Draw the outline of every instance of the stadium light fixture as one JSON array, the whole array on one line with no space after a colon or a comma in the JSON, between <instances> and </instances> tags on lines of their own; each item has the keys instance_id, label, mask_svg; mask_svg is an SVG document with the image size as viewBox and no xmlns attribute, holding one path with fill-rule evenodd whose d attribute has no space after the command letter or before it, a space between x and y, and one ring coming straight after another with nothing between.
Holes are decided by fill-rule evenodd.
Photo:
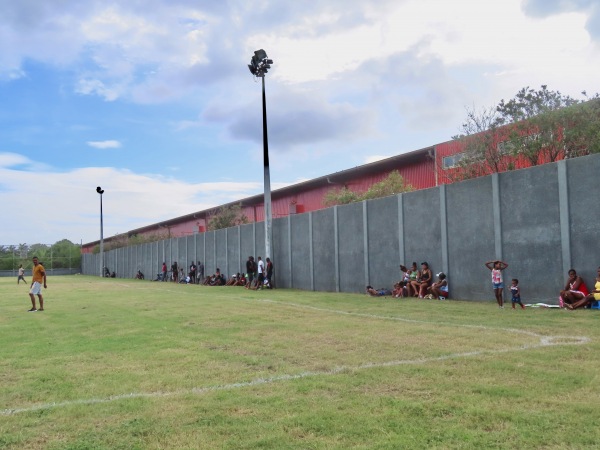
<instances>
[{"instance_id":1,"label":"stadium light fixture","mask_svg":"<svg viewBox=\"0 0 600 450\"><path fill-rule=\"evenodd\" d=\"M268 148L267 118L266 107L265 80L265 75L271 67L273 60L269 59L264 49L255 51L248 66L251 73L256 77L262 79L262 102L263 124L263 150L264 172L264 187L265 241L265 260L272 257L272 220L271 199L270 174Z\"/></svg>"},{"instance_id":2,"label":"stadium light fixture","mask_svg":"<svg viewBox=\"0 0 600 450\"><path fill-rule=\"evenodd\" d=\"M99 185L96 189L96 191L100 196L100 264L101 268L100 269L100 276L103 277L104 275L104 263L103 240L103 212L102 199L102 195L104 191Z\"/></svg>"}]
</instances>

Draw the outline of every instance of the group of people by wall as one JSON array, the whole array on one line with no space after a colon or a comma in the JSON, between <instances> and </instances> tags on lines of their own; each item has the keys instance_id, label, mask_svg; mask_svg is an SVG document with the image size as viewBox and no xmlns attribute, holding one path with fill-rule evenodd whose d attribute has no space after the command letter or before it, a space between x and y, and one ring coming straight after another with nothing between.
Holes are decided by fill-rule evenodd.
<instances>
[{"instance_id":1,"label":"group of people by wall","mask_svg":"<svg viewBox=\"0 0 600 450\"><path fill-rule=\"evenodd\" d=\"M433 281L433 274L427 262L422 262L420 270L414 261L410 267L400 265L402 279L395 283L392 290L384 288L376 289L369 285L366 288L366 293L371 296L391 296L395 298L406 298L413 297L422 299L426 298L444 300L449 299L449 291L447 275L442 272L437 274L437 280ZM573 269L569 270L567 281L559 296L559 307L571 310L588 307L600 309L600 268L599 266L593 290L589 290L583 278ZM490 271L494 296L499 308L504 309L503 291L505 287L504 283L503 272L509 266L506 262L499 260L492 260L483 264ZM513 310L518 305L522 309L526 309L521 299L521 291L518 278L512 278L509 286Z\"/></svg>"},{"instance_id":2,"label":"group of people by wall","mask_svg":"<svg viewBox=\"0 0 600 450\"><path fill-rule=\"evenodd\" d=\"M566 283L559 295L559 307L569 310L574 310L579 308L592 307L598 308L598 303L600 300L600 268L598 268L594 289L590 291L582 277L578 275L575 269L569 269ZM503 308L503 290L504 286L502 272L509 266L506 262L499 260L485 262L485 266L491 271L492 281L492 285L497 303L500 308ZM518 279L512 277L510 286L512 305L513 309L517 303L524 309L526 309L521 300L521 293Z\"/></svg>"},{"instance_id":3,"label":"group of people by wall","mask_svg":"<svg viewBox=\"0 0 600 450\"><path fill-rule=\"evenodd\" d=\"M597 276L595 279L594 289L590 291L582 277L577 274L576 270L570 269L568 273L568 278L563 290L561 290L559 297L559 305L573 311L574 309L597 306L600 301L600 266L597 270Z\"/></svg>"},{"instance_id":4,"label":"group of people by wall","mask_svg":"<svg viewBox=\"0 0 600 450\"><path fill-rule=\"evenodd\" d=\"M434 299L445 300L449 298L449 287L446 274L441 272L436 275L437 279L434 281L432 272L429 266L428 262L422 262L419 270L415 261L410 266L400 265L401 279L395 283L392 290L382 289L375 289L370 285L365 288L368 295L375 296L383 296L390 295L395 298L406 298L413 297L423 299Z\"/></svg>"},{"instance_id":5,"label":"group of people by wall","mask_svg":"<svg viewBox=\"0 0 600 450\"><path fill-rule=\"evenodd\" d=\"M200 283L207 286L244 286L246 289L257 290L265 288L271 289L274 287L273 282L274 264L268 256L264 262L261 256L258 256L256 262L253 256L249 256L246 262L246 271L233 274L228 280L218 267L214 274L205 278L202 272L203 279Z\"/></svg>"},{"instance_id":6,"label":"group of people by wall","mask_svg":"<svg viewBox=\"0 0 600 450\"><path fill-rule=\"evenodd\" d=\"M202 262L198 260L197 264L192 260L186 275L184 268L178 265L177 261L174 261L171 265L171 269L169 272L166 262L162 262L161 270L157 275L156 281L162 281L164 282L169 281L177 283L198 284L204 282L204 266Z\"/></svg>"}]
</instances>

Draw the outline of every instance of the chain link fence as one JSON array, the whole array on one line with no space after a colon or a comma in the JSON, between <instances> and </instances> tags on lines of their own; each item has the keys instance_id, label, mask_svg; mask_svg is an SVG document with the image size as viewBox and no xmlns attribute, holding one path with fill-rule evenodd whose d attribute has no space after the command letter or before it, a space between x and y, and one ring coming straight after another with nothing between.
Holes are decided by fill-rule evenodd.
<instances>
[{"instance_id":1,"label":"chain link fence","mask_svg":"<svg viewBox=\"0 0 600 450\"><path fill-rule=\"evenodd\" d=\"M25 274L31 274L31 270L33 266L32 259L35 255L43 265L48 275L65 275L79 273L81 272L81 249L80 245L74 244L69 241L65 240L52 244L35 244L30 246L26 244L0 244L0 277L4 277L17 276L20 265L25 269Z\"/></svg>"}]
</instances>

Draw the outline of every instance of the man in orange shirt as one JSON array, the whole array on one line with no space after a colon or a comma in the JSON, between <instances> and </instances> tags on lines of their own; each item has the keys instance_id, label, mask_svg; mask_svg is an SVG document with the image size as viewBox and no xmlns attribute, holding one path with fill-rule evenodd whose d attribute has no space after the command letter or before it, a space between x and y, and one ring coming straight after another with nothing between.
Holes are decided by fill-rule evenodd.
<instances>
[{"instance_id":1,"label":"man in orange shirt","mask_svg":"<svg viewBox=\"0 0 600 450\"><path fill-rule=\"evenodd\" d=\"M37 295L39 299L40 307L39 311L44 311L43 303L42 286L42 282L44 288L47 288L46 277L45 269L39 262L37 257L33 257L33 262L34 266L32 272L32 282L29 294L32 303L32 307L28 312L35 312L39 310L36 307L35 295Z\"/></svg>"}]
</instances>

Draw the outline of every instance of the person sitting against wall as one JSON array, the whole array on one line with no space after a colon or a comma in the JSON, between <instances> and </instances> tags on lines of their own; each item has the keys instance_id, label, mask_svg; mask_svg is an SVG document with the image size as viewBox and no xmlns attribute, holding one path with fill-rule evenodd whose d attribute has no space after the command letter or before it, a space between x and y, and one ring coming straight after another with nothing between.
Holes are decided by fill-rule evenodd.
<instances>
[{"instance_id":1,"label":"person sitting against wall","mask_svg":"<svg viewBox=\"0 0 600 450\"><path fill-rule=\"evenodd\" d=\"M416 281L421 278L421 274L417 267L417 263L413 262L411 266L408 268L403 265L400 266L400 268L403 273L403 279L406 284L406 293L407 297L417 296L419 291L415 292L412 285L412 281Z\"/></svg>"},{"instance_id":2,"label":"person sitting against wall","mask_svg":"<svg viewBox=\"0 0 600 450\"><path fill-rule=\"evenodd\" d=\"M420 278L411 282L411 288L415 297L418 295L419 298L424 298L426 292L431 283L432 279L432 273L427 262L422 262L421 265Z\"/></svg>"},{"instance_id":3,"label":"person sitting against wall","mask_svg":"<svg viewBox=\"0 0 600 450\"><path fill-rule=\"evenodd\" d=\"M405 284L403 281L399 281L394 284L394 286L392 290L392 296L395 298L400 298L404 297L404 294Z\"/></svg>"},{"instance_id":4,"label":"person sitting against wall","mask_svg":"<svg viewBox=\"0 0 600 450\"><path fill-rule=\"evenodd\" d=\"M179 284L190 284L191 280L191 277L189 275L184 277L182 273L182 276L180 277Z\"/></svg>"},{"instance_id":5,"label":"person sitting against wall","mask_svg":"<svg viewBox=\"0 0 600 450\"><path fill-rule=\"evenodd\" d=\"M579 301L584 299L589 293L588 289L583 279L578 275L574 269L570 269L568 273L568 278L565 287L560 293L559 301L561 302L560 306L572 305Z\"/></svg>"},{"instance_id":6,"label":"person sitting against wall","mask_svg":"<svg viewBox=\"0 0 600 450\"><path fill-rule=\"evenodd\" d=\"M239 273L237 274L233 274L229 280L228 279L226 283L225 282L225 286L233 286L236 284Z\"/></svg>"},{"instance_id":7,"label":"person sitting against wall","mask_svg":"<svg viewBox=\"0 0 600 450\"><path fill-rule=\"evenodd\" d=\"M446 275L442 272L437 274L438 280L430 286L427 290L433 299L446 300L449 296L448 283Z\"/></svg>"},{"instance_id":8,"label":"person sitting against wall","mask_svg":"<svg viewBox=\"0 0 600 450\"><path fill-rule=\"evenodd\" d=\"M594 289L587 295L583 298L571 304L566 302L565 305L568 309L572 310L580 308L585 307L592 304L592 302L596 301L600 301L600 266L597 271L597 276L595 280L595 284Z\"/></svg>"},{"instance_id":9,"label":"person sitting against wall","mask_svg":"<svg viewBox=\"0 0 600 450\"><path fill-rule=\"evenodd\" d=\"M245 273L240 273L236 280L235 286L242 286L242 287L246 286L247 281Z\"/></svg>"},{"instance_id":10,"label":"person sitting against wall","mask_svg":"<svg viewBox=\"0 0 600 450\"><path fill-rule=\"evenodd\" d=\"M223 286L225 285L227 281L223 274L221 273L219 268L217 268L216 271L215 275L213 276L214 278L211 282L210 286Z\"/></svg>"}]
</instances>

